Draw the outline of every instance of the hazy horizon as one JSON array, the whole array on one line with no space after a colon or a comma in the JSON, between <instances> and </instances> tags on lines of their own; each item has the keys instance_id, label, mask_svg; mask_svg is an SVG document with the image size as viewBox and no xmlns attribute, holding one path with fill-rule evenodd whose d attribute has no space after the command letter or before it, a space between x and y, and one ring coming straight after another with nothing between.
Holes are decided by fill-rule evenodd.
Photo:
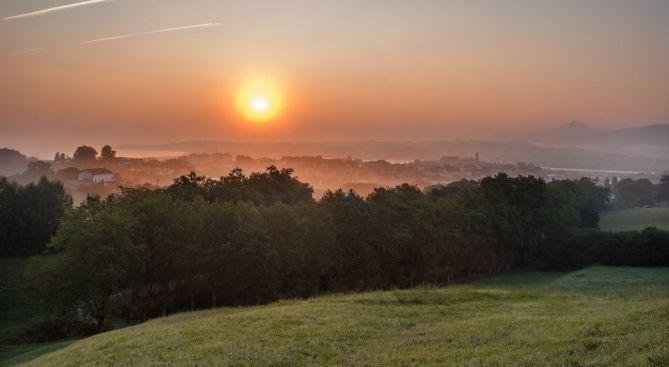
<instances>
[{"instance_id":1,"label":"hazy horizon","mask_svg":"<svg viewBox=\"0 0 669 367\"><path fill-rule=\"evenodd\" d=\"M15 149L28 156L46 160L52 159L55 152L61 152L71 155L78 146L89 145L99 151L103 145L111 144L117 150L120 156L132 158L167 157L189 154L189 151L166 150L164 146L192 143L228 143L244 145L309 144L338 144L371 142L382 143L419 143L464 141L481 142L505 142L504 135L509 135L544 131L546 130L527 130L519 129L511 132L498 134L493 133L476 135L444 135L444 137L408 139L397 138L393 139L372 138L330 139L276 139L272 140L254 139L214 139L205 137L179 138L172 139L168 138L159 139L139 137L116 141L94 135L83 135L79 138L73 137L50 139L39 136L22 136L15 138L6 135L0 136L0 148ZM635 125L621 125L620 128L626 128L640 126L647 126L653 124L637 124ZM549 126L547 130L555 129L567 125L568 123L557 126ZM249 152L226 151L226 153L241 154L248 154ZM339 154L329 158L344 158L348 154ZM517 140L517 143L525 144L531 141ZM250 154L259 157L264 155L262 153ZM212 152L214 151L202 148L202 152ZM286 154L273 154L277 158ZM407 159L415 159L419 157L407 157ZM587 127L594 127L589 123Z\"/></svg>"},{"instance_id":2,"label":"hazy horizon","mask_svg":"<svg viewBox=\"0 0 669 367\"><path fill-rule=\"evenodd\" d=\"M506 133L554 128L574 120L602 129L669 122L669 2L663 1L507 1L348 1L317 3L304 0L219 2L211 0L188 1L130 0L27 0L0 2L0 78L0 145L48 159L56 150L69 152L79 144L150 144L202 140L270 142L285 141L412 141L487 138ZM236 95L250 79L272 80L281 95L282 109L270 122L251 123L235 105Z\"/></svg>"}]
</instances>

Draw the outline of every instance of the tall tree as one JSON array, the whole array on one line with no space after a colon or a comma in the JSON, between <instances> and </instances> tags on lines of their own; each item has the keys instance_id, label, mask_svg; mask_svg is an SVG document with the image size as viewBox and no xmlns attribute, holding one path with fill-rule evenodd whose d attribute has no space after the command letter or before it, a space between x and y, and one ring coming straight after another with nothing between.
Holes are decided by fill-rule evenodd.
<instances>
[{"instance_id":1,"label":"tall tree","mask_svg":"<svg viewBox=\"0 0 669 367\"><path fill-rule=\"evenodd\" d=\"M492 177L487 177L481 180L481 190L486 203L482 212L487 216L497 237L491 240L499 246L498 250L501 257L507 259L510 266L523 266L534 261L541 254L543 239L550 228L547 184L542 179L531 176L510 177L502 173Z\"/></svg>"},{"instance_id":2,"label":"tall tree","mask_svg":"<svg viewBox=\"0 0 669 367\"><path fill-rule=\"evenodd\" d=\"M87 316L94 319L98 330L102 330L114 301L119 299L118 294L127 289L131 275L136 270L130 265L140 249L132 239L136 229L136 220L121 208L95 198L90 198L78 208L67 213L60 228L50 244L50 250L56 254L37 257L31 262L26 275L28 286L34 290L40 297L47 309L58 315L83 322Z\"/></svg>"},{"instance_id":3,"label":"tall tree","mask_svg":"<svg viewBox=\"0 0 669 367\"><path fill-rule=\"evenodd\" d=\"M102 147L100 155L102 160L111 160L115 158L116 156L116 151L112 149L111 145L106 145Z\"/></svg>"},{"instance_id":4,"label":"tall tree","mask_svg":"<svg viewBox=\"0 0 669 367\"><path fill-rule=\"evenodd\" d=\"M554 181L548 184L549 194L553 211L554 227L570 227L597 228L599 221L599 211L609 206L609 194L608 189L597 185L594 180L587 178L582 178L577 180L562 180Z\"/></svg>"},{"instance_id":5,"label":"tall tree","mask_svg":"<svg viewBox=\"0 0 669 367\"><path fill-rule=\"evenodd\" d=\"M615 187L614 204L618 207L624 208L641 206L654 204L656 198L654 194L654 185L647 179L634 180L630 178L627 178L620 181Z\"/></svg>"},{"instance_id":6,"label":"tall tree","mask_svg":"<svg viewBox=\"0 0 669 367\"><path fill-rule=\"evenodd\" d=\"M669 175L663 175L658 185L657 192L658 190L658 202L662 203L666 203L669 202Z\"/></svg>"},{"instance_id":7,"label":"tall tree","mask_svg":"<svg viewBox=\"0 0 669 367\"><path fill-rule=\"evenodd\" d=\"M57 181L49 181L43 177L36 183L31 183L25 186L21 186L10 182L4 177L0 177L0 256L21 256L38 254L43 252L50 238L58 228L63 213L72 206L72 199L65 191L62 184Z\"/></svg>"},{"instance_id":8,"label":"tall tree","mask_svg":"<svg viewBox=\"0 0 669 367\"><path fill-rule=\"evenodd\" d=\"M77 161L92 161L96 159L98 152L92 147L86 145L82 145L82 146L77 147L73 155L73 159Z\"/></svg>"}]
</instances>

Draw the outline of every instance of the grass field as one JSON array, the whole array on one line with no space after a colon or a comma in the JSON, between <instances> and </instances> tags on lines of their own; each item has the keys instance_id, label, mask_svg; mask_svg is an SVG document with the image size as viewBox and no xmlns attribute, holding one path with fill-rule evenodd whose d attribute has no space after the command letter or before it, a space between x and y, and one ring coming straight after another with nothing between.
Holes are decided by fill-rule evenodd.
<instances>
[{"instance_id":1,"label":"grass field","mask_svg":"<svg viewBox=\"0 0 669 367\"><path fill-rule=\"evenodd\" d=\"M669 207L656 207L654 208L635 208L615 210L605 211L600 213L600 228L603 230L616 232L620 231L641 230L647 227L652 226L665 230L669 230Z\"/></svg>"},{"instance_id":2,"label":"grass field","mask_svg":"<svg viewBox=\"0 0 669 367\"><path fill-rule=\"evenodd\" d=\"M27 263L27 258L0 258L0 366L7 366L26 361L55 349L64 347L67 343L33 344L26 344L22 340L23 336L27 330L36 326L43 316L38 302L23 291L20 285L22 273Z\"/></svg>"},{"instance_id":3,"label":"grass field","mask_svg":"<svg viewBox=\"0 0 669 367\"><path fill-rule=\"evenodd\" d=\"M531 273L505 276L443 289L429 288L326 296L308 300L284 301L265 306L221 309L180 314L121 330L105 333L75 342L67 347L28 362L28 366L136 366L163 365L184 366L207 365L262 366L330 365L355 366L407 366L411 365L462 366L669 366L669 268L651 269L604 267L591 267L583 270L569 273Z\"/></svg>"}]
</instances>

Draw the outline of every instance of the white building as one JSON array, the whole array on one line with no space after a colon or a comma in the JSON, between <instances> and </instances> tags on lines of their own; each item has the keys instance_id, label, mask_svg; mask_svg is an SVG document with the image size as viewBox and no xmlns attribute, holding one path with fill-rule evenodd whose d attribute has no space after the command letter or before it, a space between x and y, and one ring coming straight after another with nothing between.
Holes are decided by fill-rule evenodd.
<instances>
[{"instance_id":1,"label":"white building","mask_svg":"<svg viewBox=\"0 0 669 367\"><path fill-rule=\"evenodd\" d=\"M86 169L81 171L78 176L79 181L86 181L98 183L102 183L111 182L115 180L114 174L110 171L106 169L102 168L96 168L92 169Z\"/></svg>"}]
</instances>

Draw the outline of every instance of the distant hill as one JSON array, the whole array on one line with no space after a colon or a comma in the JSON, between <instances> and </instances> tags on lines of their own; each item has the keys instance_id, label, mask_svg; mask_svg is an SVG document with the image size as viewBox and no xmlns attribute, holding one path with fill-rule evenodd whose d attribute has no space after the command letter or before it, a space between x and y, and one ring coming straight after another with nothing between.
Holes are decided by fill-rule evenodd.
<instances>
[{"instance_id":1,"label":"distant hill","mask_svg":"<svg viewBox=\"0 0 669 367\"><path fill-rule=\"evenodd\" d=\"M187 153L230 153L234 155L250 155L256 157L264 157L279 158L283 156L322 156L328 158L343 158L348 156L365 160L385 159L392 161L435 160L447 155L456 155L462 157L472 157L478 151L482 160L507 163L528 162L549 167L617 170L652 172L659 172L669 169L669 157L658 153L656 157L646 157L608 150L604 151L582 147L551 145L521 141L487 141L457 140L449 141L399 142L379 141L335 142L287 142L255 143L212 141L195 141L155 145L121 145L123 149L154 151L158 150L181 151Z\"/></svg>"},{"instance_id":2,"label":"distant hill","mask_svg":"<svg viewBox=\"0 0 669 367\"><path fill-rule=\"evenodd\" d=\"M629 157L639 157L663 160L669 160L669 124L656 124L632 127L605 131L592 128L585 124L577 122L571 122L557 128L544 131L505 135L502 140L558 147L578 147L601 153L608 154L614 153Z\"/></svg>"},{"instance_id":3,"label":"distant hill","mask_svg":"<svg viewBox=\"0 0 669 367\"><path fill-rule=\"evenodd\" d=\"M666 145L669 140L669 124L656 124L624 128L606 131L593 128L583 123L574 121L556 128L542 131L507 135L506 138L513 138L510 140L523 140L531 142L547 142L565 144L582 144L586 143L597 144L607 143L630 144L661 145Z\"/></svg>"},{"instance_id":4,"label":"distant hill","mask_svg":"<svg viewBox=\"0 0 669 367\"><path fill-rule=\"evenodd\" d=\"M596 134L589 137L596 143L647 145L658 145L665 146L669 145L669 124L656 124L637 127L624 128Z\"/></svg>"},{"instance_id":5,"label":"distant hill","mask_svg":"<svg viewBox=\"0 0 669 367\"><path fill-rule=\"evenodd\" d=\"M580 138L587 136L591 136L601 132L601 130L596 129L580 122L573 121L569 123L553 129L508 135L507 137L511 137L515 140L523 140L543 142L547 142L562 141Z\"/></svg>"},{"instance_id":6,"label":"distant hill","mask_svg":"<svg viewBox=\"0 0 669 367\"><path fill-rule=\"evenodd\" d=\"M0 176L9 176L20 173L24 171L29 161L28 157L16 150L7 148L0 148Z\"/></svg>"}]
</instances>

